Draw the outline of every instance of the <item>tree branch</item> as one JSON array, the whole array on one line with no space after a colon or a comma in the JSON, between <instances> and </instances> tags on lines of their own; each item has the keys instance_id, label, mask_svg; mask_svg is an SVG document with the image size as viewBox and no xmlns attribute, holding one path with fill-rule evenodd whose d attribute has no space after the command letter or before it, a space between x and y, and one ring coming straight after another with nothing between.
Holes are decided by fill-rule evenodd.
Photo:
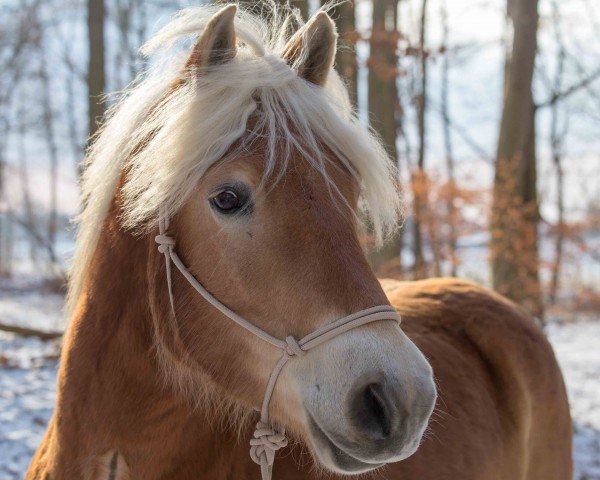
<instances>
[{"instance_id":1,"label":"tree branch","mask_svg":"<svg viewBox=\"0 0 600 480\"><path fill-rule=\"evenodd\" d=\"M563 90L559 92L555 92L550 98L543 102L536 105L536 109L544 108L552 106L558 102L563 100L582 89L587 87L596 80L600 78L600 68L594 72L594 73L578 82Z\"/></svg>"},{"instance_id":2,"label":"tree branch","mask_svg":"<svg viewBox=\"0 0 600 480\"><path fill-rule=\"evenodd\" d=\"M468 133L467 129L458 124L449 114L444 112L441 106L430 101L430 105L438 111L442 115L443 121L447 123L449 126L476 155L482 160L490 164L494 163L494 156L492 155L483 147Z\"/></svg>"},{"instance_id":3,"label":"tree branch","mask_svg":"<svg viewBox=\"0 0 600 480\"><path fill-rule=\"evenodd\" d=\"M38 338L42 340L52 340L57 339L62 337L63 332L53 331L44 331L35 329L4 324L5 323L0 323L0 331L11 333L24 337L34 337Z\"/></svg>"}]
</instances>

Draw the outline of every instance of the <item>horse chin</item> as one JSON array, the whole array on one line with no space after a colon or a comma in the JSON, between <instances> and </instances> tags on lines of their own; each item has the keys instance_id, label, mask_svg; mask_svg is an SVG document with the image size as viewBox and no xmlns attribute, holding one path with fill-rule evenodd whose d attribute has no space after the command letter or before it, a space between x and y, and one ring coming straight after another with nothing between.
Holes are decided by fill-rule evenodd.
<instances>
[{"instance_id":1,"label":"horse chin","mask_svg":"<svg viewBox=\"0 0 600 480\"><path fill-rule=\"evenodd\" d=\"M336 443L318 424L308 412L308 421L310 436L310 441L314 454L322 466L333 472L347 475L356 474L360 474L372 471L387 464L384 463L368 463L353 456Z\"/></svg>"}]
</instances>

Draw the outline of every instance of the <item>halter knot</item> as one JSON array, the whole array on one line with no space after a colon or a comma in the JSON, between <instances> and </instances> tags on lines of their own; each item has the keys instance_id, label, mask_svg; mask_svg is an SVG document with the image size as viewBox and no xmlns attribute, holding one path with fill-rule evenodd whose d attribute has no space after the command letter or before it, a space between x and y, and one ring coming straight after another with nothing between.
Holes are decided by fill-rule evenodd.
<instances>
[{"instance_id":1,"label":"halter knot","mask_svg":"<svg viewBox=\"0 0 600 480\"><path fill-rule=\"evenodd\" d=\"M168 253L169 249L175 247L175 240L171 237L164 234L160 234L155 237L155 241L158 245L158 251L163 254Z\"/></svg>"},{"instance_id":2,"label":"halter knot","mask_svg":"<svg viewBox=\"0 0 600 480\"><path fill-rule=\"evenodd\" d=\"M286 344L285 351L287 355L300 357L304 356L306 352L303 350L297 340L292 336L287 336L285 339Z\"/></svg>"},{"instance_id":3,"label":"halter knot","mask_svg":"<svg viewBox=\"0 0 600 480\"><path fill-rule=\"evenodd\" d=\"M271 426L261 421L259 421L256 425L253 437L250 441L250 455L252 459L256 464L261 465L265 463L269 466L273 466L276 451L287 446L288 442L285 433L285 429L276 430Z\"/></svg>"}]
</instances>

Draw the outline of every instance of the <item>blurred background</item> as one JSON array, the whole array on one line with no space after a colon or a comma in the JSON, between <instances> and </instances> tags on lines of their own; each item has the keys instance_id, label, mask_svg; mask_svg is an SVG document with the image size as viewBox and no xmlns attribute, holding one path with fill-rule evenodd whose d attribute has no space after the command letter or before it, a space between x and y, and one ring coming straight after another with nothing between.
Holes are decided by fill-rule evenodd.
<instances>
[{"instance_id":1,"label":"blurred background","mask_svg":"<svg viewBox=\"0 0 600 480\"><path fill-rule=\"evenodd\" d=\"M561 363L571 398L575 436L576 480L600 479L600 274L600 3L596 0L356 0L335 5L328 11L337 23L341 46L335 65L345 80L361 121L376 131L399 166L406 207L404 226L382 250L370 252L370 261L379 275L415 279L452 274L491 287L526 307L543 324ZM74 227L69 220L79 212L78 179L89 136L95 132L116 95L146 68L137 49L179 9L201 3L175 0L0 0L0 479L21 479L52 411L61 332L66 322L62 315L64 287L74 244ZM307 17L321 6L318 0L290 0ZM239 2L253 9L257 2Z\"/></svg>"}]
</instances>

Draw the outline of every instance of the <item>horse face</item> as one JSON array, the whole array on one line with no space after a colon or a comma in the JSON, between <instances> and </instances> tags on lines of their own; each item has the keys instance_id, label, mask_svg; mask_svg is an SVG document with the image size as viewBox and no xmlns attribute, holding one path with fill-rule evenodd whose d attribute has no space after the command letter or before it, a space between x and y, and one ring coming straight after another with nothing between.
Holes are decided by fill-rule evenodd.
<instances>
[{"instance_id":1,"label":"horse face","mask_svg":"<svg viewBox=\"0 0 600 480\"><path fill-rule=\"evenodd\" d=\"M353 213L348 206L356 207L359 186L350 173L331 167L330 173L343 198L333 196L322 176L296 155L279 181L261 188L262 156L260 151L252 155L239 157L217 164L205 175L194 198L187 203L176 220L178 247L192 273L221 301L262 329L281 339L289 335L300 338L326 323L364 308L388 303L379 283L370 270L360 244ZM287 365L278 383L272 402L273 417L305 438L323 465L338 472L363 472L380 464L405 458L416 450L435 402L435 389L429 364L395 322L384 321L361 327L337 337ZM246 404L259 405L270 372L280 353L204 305L202 299L192 294L184 338L196 339L187 346L218 385L230 395Z\"/></svg>"},{"instance_id":2,"label":"horse face","mask_svg":"<svg viewBox=\"0 0 600 480\"><path fill-rule=\"evenodd\" d=\"M359 239L355 213L359 195L359 182L330 152L326 175L314 169L298 152L293 153L279 179L263 183L266 144L254 140L253 151L229 156L209 169L172 223L180 256L193 275L221 302L273 336L301 338L322 325L362 309L389 303L366 261ZM356 474L408 456L415 452L434 406L436 395L430 365L394 321L382 321L351 330L315 348L302 357L289 362L280 377L271 402L272 418L305 440L321 464L332 471ZM178 275L173 286L178 299L177 318L185 347L218 392L237 404L259 407L269 375L281 352L236 325L204 302ZM331 65L335 48L334 26L324 13L313 20L295 38L316 43L306 74L311 82L323 81ZM211 41L223 51L232 37L233 16L221 14L223 18L216 17L213 32L222 38Z\"/></svg>"}]
</instances>

